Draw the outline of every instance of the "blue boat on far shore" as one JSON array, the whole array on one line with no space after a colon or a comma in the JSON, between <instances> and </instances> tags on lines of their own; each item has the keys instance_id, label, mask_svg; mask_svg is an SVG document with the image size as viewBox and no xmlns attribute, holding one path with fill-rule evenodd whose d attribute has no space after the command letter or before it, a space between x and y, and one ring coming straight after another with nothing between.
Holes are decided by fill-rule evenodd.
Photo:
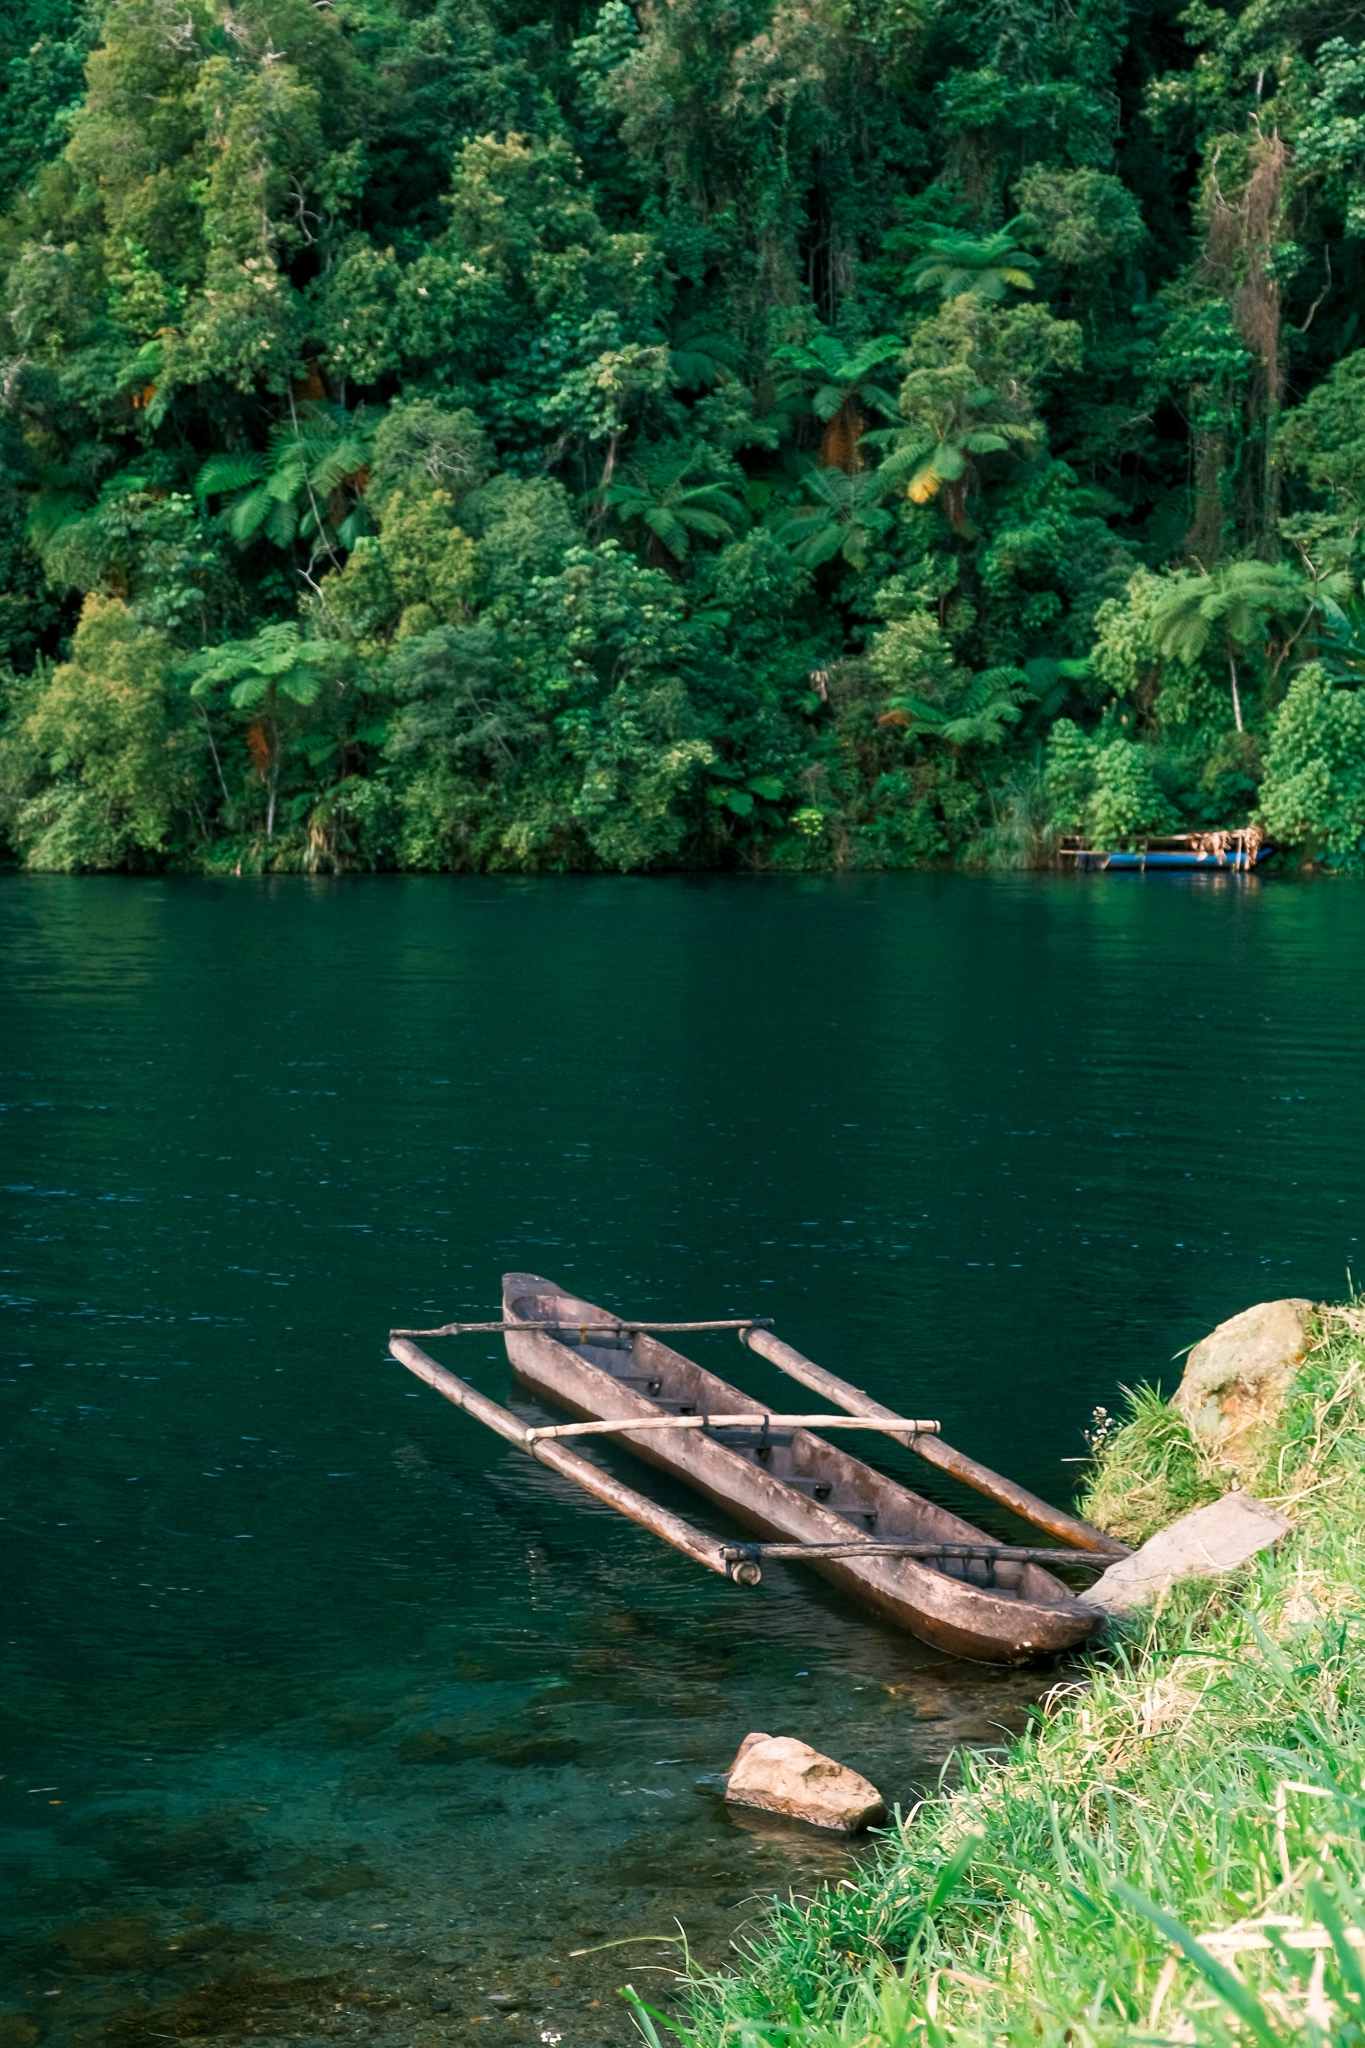
<instances>
[{"instance_id":1,"label":"blue boat on far shore","mask_svg":"<svg viewBox=\"0 0 1365 2048\"><path fill-rule=\"evenodd\" d=\"M1128 849L1103 850L1087 847L1079 837L1062 838L1059 848L1062 858L1075 860L1077 872L1172 870L1195 870L1233 872L1248 872L1272 854L1274 847L1257 824L1239 828L1144 838Z\"/></svg>"}]
</instances>

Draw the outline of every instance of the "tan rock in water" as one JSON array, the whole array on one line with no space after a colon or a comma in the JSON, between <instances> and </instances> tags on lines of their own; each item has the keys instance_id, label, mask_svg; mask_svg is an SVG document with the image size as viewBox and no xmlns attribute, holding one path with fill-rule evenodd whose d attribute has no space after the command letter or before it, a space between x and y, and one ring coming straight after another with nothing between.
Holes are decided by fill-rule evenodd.
<instances>
[{"instance_id":1,"label":"tan rock in water","mask_svg":"<svg viewBox=\"0 0 1365 2048\"><path fill-rule=\"evenodd\" d=\"M818 1752L798 1739L755 1732L745 1737L730 1768L726 1797L734 1803L786 1815L820 1827L853 1833L885 1818L886 1806L876 1788L860 1774Z\"/></svg>"},{"instance_id":2,"label":"tan rock in water","mask_svg":"<svg viewBox=\"0 0 1365 2048\"><path fill-rule=\"evenodd\" d=\"M1249 1494L1237 1491L1182 1517L1159 1532L1134 1553L1111 1566L1085 1594L1086 1603L1118 1616L1129 1616L1150 1605L1175 1583L1190 1578L1215 1578L1245 1565L1260 1551L1274 1547L1293 1526L1282 1513Z\"/></svg>"},{"instance_id":3,"label":"tan rock in water","mask_svg":"<svg viewBox=\"0 0 1365 2048\"><path fill-rule=\"evenodd\" d=\"M1276 1419L1294 1369L1304 1355L1312 1303L1306 1299L1290 1298L1256 1305L1227 1320L1193 1348L1171 1406L1187 1418L1193 1431L1223 1463L1239 1469L1254 1453L1257 1436Z\"/></svg>"}]
</instances>

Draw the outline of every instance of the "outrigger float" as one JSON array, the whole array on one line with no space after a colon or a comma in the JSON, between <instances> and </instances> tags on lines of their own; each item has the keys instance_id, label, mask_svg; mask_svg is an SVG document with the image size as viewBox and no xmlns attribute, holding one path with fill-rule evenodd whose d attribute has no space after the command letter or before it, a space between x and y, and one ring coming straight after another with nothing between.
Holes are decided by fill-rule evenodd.
<instances>
[{"instance_id":1,"label":"outrigger float","mask_svg":"<svg viewBox=\"0 0 1365 2048\"><path fill-rule=\"evenodd\" d=\"M642 1323L616 1317L537 1275L504 1275L502 1319L390 1333L390 1354L430 1386L520 1449L711 1570L742 1585L757 1586L768 1559L799 1560L920 1639L954 1656L1014 1666L1073 1647L1090 1636L1105 1618L1054 1575L1057 1566L1102 1570L1128 1552L1092 1525L1051 1505L942 1442L936 1421L902 1417L773 1336L769 1317L686 1323ZM868 1431L890 1438L1050 1536L1055 1547L1005 1545L811 1432ZM741 1342L841 1412L775 1415L660 1340L660 1335L732 1328ZM532 1395L579 1418L574 1422L532 1428L431 1358L415 1339L501 1332L514 1373ZM755 1533L758 1542L724 1542L651 1501L567 1445L606 1436L687 1483Z\"/></svg>"}]
</instances>

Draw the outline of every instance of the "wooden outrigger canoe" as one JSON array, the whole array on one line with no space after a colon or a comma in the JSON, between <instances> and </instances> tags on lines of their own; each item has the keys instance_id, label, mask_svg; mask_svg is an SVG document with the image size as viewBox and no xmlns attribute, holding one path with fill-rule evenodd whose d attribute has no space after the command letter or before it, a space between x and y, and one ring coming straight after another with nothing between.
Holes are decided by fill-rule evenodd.
<instances>
[{"instance_id":1,"label":"wooden outrigger canoe","mask_svg":"<svg viewBox=\"0 0 1365 2048\"><path fill-rule=\"evenodd\" d=\"M764 1539L799 1546L869 1546L869 1554L815 1554L805 1560L839 1587L927 1643L954 1655L982 1662L1016 1665L1075 1646L1105 1619L1040 1564L1004 1554L998 1541L801 1427L658 1428L659 1416L730 1416L755 1410L752 1400L667 1345L537 1275L504 1275L503 1307L506 1348L517 1379L538 1398L592 1421L654 1420L656 1426L614 1435L643 1459L685 1481ZM911 1545L929 1555L873 1555L873 1546Z\"/></svg>"}]
</instances>

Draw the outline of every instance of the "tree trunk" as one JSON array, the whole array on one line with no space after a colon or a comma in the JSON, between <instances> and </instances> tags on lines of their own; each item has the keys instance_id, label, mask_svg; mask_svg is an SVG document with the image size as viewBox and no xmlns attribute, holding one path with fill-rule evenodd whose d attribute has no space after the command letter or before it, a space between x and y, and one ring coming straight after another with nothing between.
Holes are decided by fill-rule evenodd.
<instances>
[{"instance_id":1,"label":"tree trunk","mask_svg":"<svg viewBox=\"0 0 1365 2048\"><path fill-rule=\"evenodd\" d=\"M279 729L275 688L272 683L269 695L269 729L271 750L269 775L266 829L267 843L272 842L276 810L280 757Z\"/></svg>"},{"instance_id":2,"label":"tree trunk","mask_svg":"<svg viewBox=\"0 0 1365 2048\"><path fill-rule=\"evenodd\" d=\"M209 715L205 706L201 703L199 707L219 784L223 794L225 805L230 805L231 799L226 782Z\"/></svg>"},{"instance_id":3,"label":"tree trunk","mask_svg":"<svg viewBox=\"0 0 1365 2048\"><path fill-rule=\"evenodd\" d=\"M1193 503L1191 523L1183 541L1186 553L1202 567L1215 564L1222 556L1226 513L1224 485L1228 451L1224 430L1206 427L1192 431ZM1196 387L1192 391L1192 404L1208 403L1208 393Z\"/></svg>"},{"instance_id":4,"label":"tree trunk","mask_svg":"<svg viewBox=\"0 0 1365 2048\"><path fill-rule=\"evenodd\" d=\"M1277 129L1263 134L1257 122L1247 155L1249 172L1235 200L1227 198L1219 185L1217 149L1209 172L1207 229L1201 269L1226 299L1235 329L1254 360L1254 368L1233 401L1241 417L1241 435L1236 434L1236 411L1228 419L1228 457L1236 472L1233 506L1244 548L1273 543L1278 510L1279 472L1273 458L1273 443L1284 391L1284 367L1281 344L1282 306L1274 259L1284 236L1288 149ZM1215 558L1203 533L1200 544L1190 541L1188 550L1207 563Z\"/></svg>"},{"instance_id":5,"label":"tree trunk","mask_svg":"<svg viewBox=\"0 0 1365 2048\"><path fill-rule=\"evenodd\" d=\"M1239 691L1237 669L1231 641L1229 640L1227 648L1228 661L1231 681L1231 691L1236 729L1240 735L1244 730Z\"/></svg>"},{"instance_id":6,"label":"tree trunk","mask_svg":"<svg viewBox=\"0 0 1365 2048\"><path fill-rule=\"evenodd\" d=\"M863 467L859 444L866 423L853 398L847 398L823 429L819 460L822 467L837 467L851 477Z\"/></svg>"}]
</instances>

